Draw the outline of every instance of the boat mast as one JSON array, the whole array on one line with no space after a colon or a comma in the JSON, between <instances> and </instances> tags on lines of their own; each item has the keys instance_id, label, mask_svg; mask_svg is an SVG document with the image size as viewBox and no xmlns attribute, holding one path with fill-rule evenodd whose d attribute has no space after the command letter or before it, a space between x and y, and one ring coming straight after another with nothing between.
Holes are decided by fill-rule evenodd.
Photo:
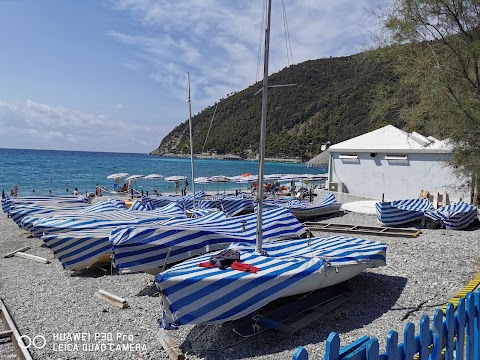
<instances>
[{"instance_id":1,"label":"boat mast","mask_svg":"<svg viewBox=\"0 0 480 360\"><path fill-rule=\"evenodd\" d=\"M190 84L190 76L188 72L187 71L188 85L188 93L189 115L189 127L190 141L191 163L192 184L193 198L193 209L195 209L195 183L194 178L195 180L194 169L194 150L193 145L192 124L192 114L191 105Z\"/></svg>"},{"instance_id":2,"label":"boat mast","mask_svg":"<svg viewBox=\"0 0 480 360\"><path fill-rule=\"evenodd\" d=\"M256 240L256 251L262 253L262 248L263 222L262 218L263 214L263 204L264 186L263 188L264 174L265 148L266 134L267 103L268 77L269 48L270 34L271 0L266 0L266 7L265 32L264 63L264 75L262 89L262 103L261 126L260 140L259 159L259 168L258 172L257 193L258 206L257 215Z\"/></svg>"}]
</instances>

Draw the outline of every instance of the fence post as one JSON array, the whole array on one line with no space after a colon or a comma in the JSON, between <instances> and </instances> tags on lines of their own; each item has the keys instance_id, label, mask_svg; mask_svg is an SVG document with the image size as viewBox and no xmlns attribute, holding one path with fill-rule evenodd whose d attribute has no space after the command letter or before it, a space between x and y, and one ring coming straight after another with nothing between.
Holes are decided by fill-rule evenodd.
<instances>
[{"instance_id":1,"label":"fence post","mask_svg":"<svg viewBox=\"0 0 480 360\"><path fill-rule=\"evenodd\" d=\"M326 351L325 355L324 360L339 360L340 344L340 340L339 335L335 332L331 332L326 341Z\"/></svg>"},{"instance_id":2,"label":"fence post","mask_svg":"<svg viewBox=\"0 0 480 360\"><path fill-rule=\"evenodd\" d=\"M475 301L473 293L468 293L466 297L466 360L474 360L474 353L475 355L474 346L475 346L474 341L475 336L474 335L474 322L476 310L475 307Z\"/></svg>"},{"instance_id":3,"label":"fence post","mask_svg":"<svg viewBox=\"0 0 480 360\"><path fill-rule=\"evenodd\" d=\"M455 312L454 305L450 303L446 309L446 322L445 320L446 327L446 331L445 338L446 344L445 349L446 347L445 358L447 360L453 360L453 355L455 346L454 342L455 330Z\"/></svg>"},{"instance_id":4,"label":"fence post","mask_svg":"<svg viewBox=\"0 0 480 360\"><path fill-rule=\"evenodd\" d=\"M405 327L404 332L404 340L403 344L404 358L406 360L412 360L414 359L414 355L417 351L415 344L415 327L413 323L409 322L408 322Z\"/></svg>"},{"instance_id":5,"label":"fence post","mask_svg":"<svg viewBox=\"0 0 480 360\"><path fill-rule=\"evenodd\" d=\"M301 346L299 346L295 352L293 356L292 360L308 360L308 353L305 348L304 348Z\"/></svg>"},{"instance_id":6,"label":"fence post","mask_svg":"<svg viewBox=\"0 0 480 360\"><path fill-rule=\"evenodd\" d=\"M465 340L466 313L465 312L465 299L461 298L458 303L457 307L456 316L456 332L457 336L456 345L456 360L464 360L465 343L464 338Z\"/></svg>"},{"instance_id":7,"label":"fence post","mask_svg":"<svg viewBox=\"0 0 480 360\"><path fill-rule=\"evenodd\" d=\"M419 338L420 345L419 352L419 360L427 360L429 355L429 347L433 342L431 335L430 328L430 320L428 316L424 315L421 319L420 323Z\"/></svg>"},{"instance_id":8,"label":"fence post","mask_svg":"<svg viewBox=\"0 0 480 360\"><path fill-rule=\"evenodd\" d=\"M379 344L377 339L375 338L373 338L367 346L366 351L366 359L369 360L378 360L379 358Z\"/></svg>"},{"instance_id":9,"label":"fence post","mask_svg":"<svg viewBox=\"0 0 480 360\"><path fill-rule=\"evenodd\" d=\"M433 342L434 346L431 352L431 359L440 359L441 353L443 346L443 341L445 332L443 318L443 312L439 309L437 309L434 314L432 326L432 333L434 341L436 335L439 343L435 347L435 342Z\"/></svg>"},{"instance_id":10,"label":"fence post","mask_svg":"<svg viewBox=\"0 0 480 360\"><path fill-rule=\"evenodd\" d=\"M386 354L388 359L391 360L401 360L402 358L401 350L398 345L398 334L396 331L390 330L390 331L386 338Z\"/></svg>"},{"instance_id":11,"label":"fence post","mask_svg":"<svg viewBox=\"0 0 480 360\"><path fill-rule=\"evenodd\" d=\"M473 293L474 297L474 302L476 311L476 314L474 322L474 358L479 360L480 356L480 291L475 291L477 292Z\"/></svg>"}]
</instances>

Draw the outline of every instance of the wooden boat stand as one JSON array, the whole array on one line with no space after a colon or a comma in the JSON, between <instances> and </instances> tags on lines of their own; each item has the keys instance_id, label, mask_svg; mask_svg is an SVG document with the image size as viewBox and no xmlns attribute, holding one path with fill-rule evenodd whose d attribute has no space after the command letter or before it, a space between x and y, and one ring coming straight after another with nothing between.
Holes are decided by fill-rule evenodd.
<instances>
[{"instance_id":1,"label":"wooden boat stand","mask_svg":"<svg viewBox=\"0 0 480 360\"><path fill-rule=\"evenodd\" d=\"M384 236L397 237L412 237L417 238L421 233L421 231L416 229L400 228L385 227L377 226L366 226L343 224L336 224L320 222L305 222L304 224L307 230L314 231L339 232L343 233L362 234Z\"/></svg>"},{"instance_id":2,"label":"wooden boat stand","mask_svg":"<svg viewBox=\"0 0 480 360\"><path fill-rule=\"evenodd\" d=\"M10 337L10 340L19 359L24 360L33 360L27 348L19 346L19 342L24 341L19 337L21 336L13 320L10 316L7 309L4 304L2 299L0 299L0 318L3 324L4 330L0 332L0 338Z\"/></svg>"},{"instance_id":3,"label":"wooden boat stand","mask_svg":"<svg viewBox=\"0 0 480 360\"><path fill-rule=\"evenodd\" d=\"M234 326L233 332L243 337L249 337L255 335L264 330L274 330L288 334L292 334L308 325L326 315L347 301L352 295L347 289L346 282L318 290L307 295L303 294L280 299L277 300L254 313L248 315L239 321L239 324Z\"/></svg>"}]
</instances>

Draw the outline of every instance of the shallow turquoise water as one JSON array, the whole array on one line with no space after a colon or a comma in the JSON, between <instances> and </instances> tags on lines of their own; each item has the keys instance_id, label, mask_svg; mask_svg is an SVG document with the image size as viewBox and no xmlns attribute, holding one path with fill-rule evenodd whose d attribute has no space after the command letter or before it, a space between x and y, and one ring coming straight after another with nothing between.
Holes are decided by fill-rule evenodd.
<instances>
[{"instance_id":1,"label":"shallow turquoise water","mask_svg":"<svg viewBox=\"0 0 480 360\"><path fill-rule=\"evenodd\" d=\"M0 189L8 193L16 183L20 188L19 196L34 195L60 195L71 193L76 187L80 193L94 192L96 184L111 189L113 185L114 180L107 180L107 175L124 172L132 175L137 174L146 175L154 173L166 176L180 175L187 176L189 184L188 191L192 188L190 159L186 158L161 157L144 154L64 151L9 149L0 149ZM250 161L195 159L195 177L219 175L233 176L245 173L258 174L258 163ZM305 164L293 164L269 162L265 164L265 174L283 173L304 174L317 174L323 172L316 168L307 168ZM137 189L152 192L155 186L160 192L174 192L174 185L161 179L157 180L140 179L136 181ZM195 190L227 190L238 189L239 185L234 183L197 185Z\"/></svg>"}]
</instances>

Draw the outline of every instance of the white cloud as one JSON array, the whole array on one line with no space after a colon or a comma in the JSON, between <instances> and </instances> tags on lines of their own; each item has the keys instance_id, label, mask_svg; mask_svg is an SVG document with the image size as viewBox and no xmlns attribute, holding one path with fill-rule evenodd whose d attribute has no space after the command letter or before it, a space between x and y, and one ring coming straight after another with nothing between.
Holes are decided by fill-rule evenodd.
<instances>
[{"instance_id":1,"label":"white cloud","mask_svg":"<svg viewBox=\"0 0 480 360\"><path fill-rule=\"evenodd\" d=\"M185 78L187 70L192 73L192 95L200 108L213 104L228 93L241 90L257 81L256 73L261 29L263 1L255 0L234 1L216 0L168 1L145 0L110 0L114 9L128 14L148 31L148 36L111 31L109 35L114 39L132 47L132 52L143 54L143 60L151 66L150 76L170 89L175 96L184 99ZM339 0L334 2L323 0L299 0L285 2L290 39L295 63L324 57L349 55L363 50L369 42L369 32L376 28L367 10L387 4L388 0L366 1ZM270 72L276 72L288 65L285 44L283 12L280 1L273 1L272 15Z\"/></svg>"},{"instance_id":2,"label":"white cloud","mask_svg":"<svg viewBox=\"0 0 480 360\"><path fill-rule=\"evenodd\" d=\"M171 129L158 127L136 121L128 122L112 119L100 114L85 113L59 106L38 103L31 100L16 103L0 101L0 138L2 138L2 147L10 148L34 148L68 150L115 151L124 152L139 151L148 152L154 149L159 145L159 133L166 133Z\"/></svg>"}]
</instances>

